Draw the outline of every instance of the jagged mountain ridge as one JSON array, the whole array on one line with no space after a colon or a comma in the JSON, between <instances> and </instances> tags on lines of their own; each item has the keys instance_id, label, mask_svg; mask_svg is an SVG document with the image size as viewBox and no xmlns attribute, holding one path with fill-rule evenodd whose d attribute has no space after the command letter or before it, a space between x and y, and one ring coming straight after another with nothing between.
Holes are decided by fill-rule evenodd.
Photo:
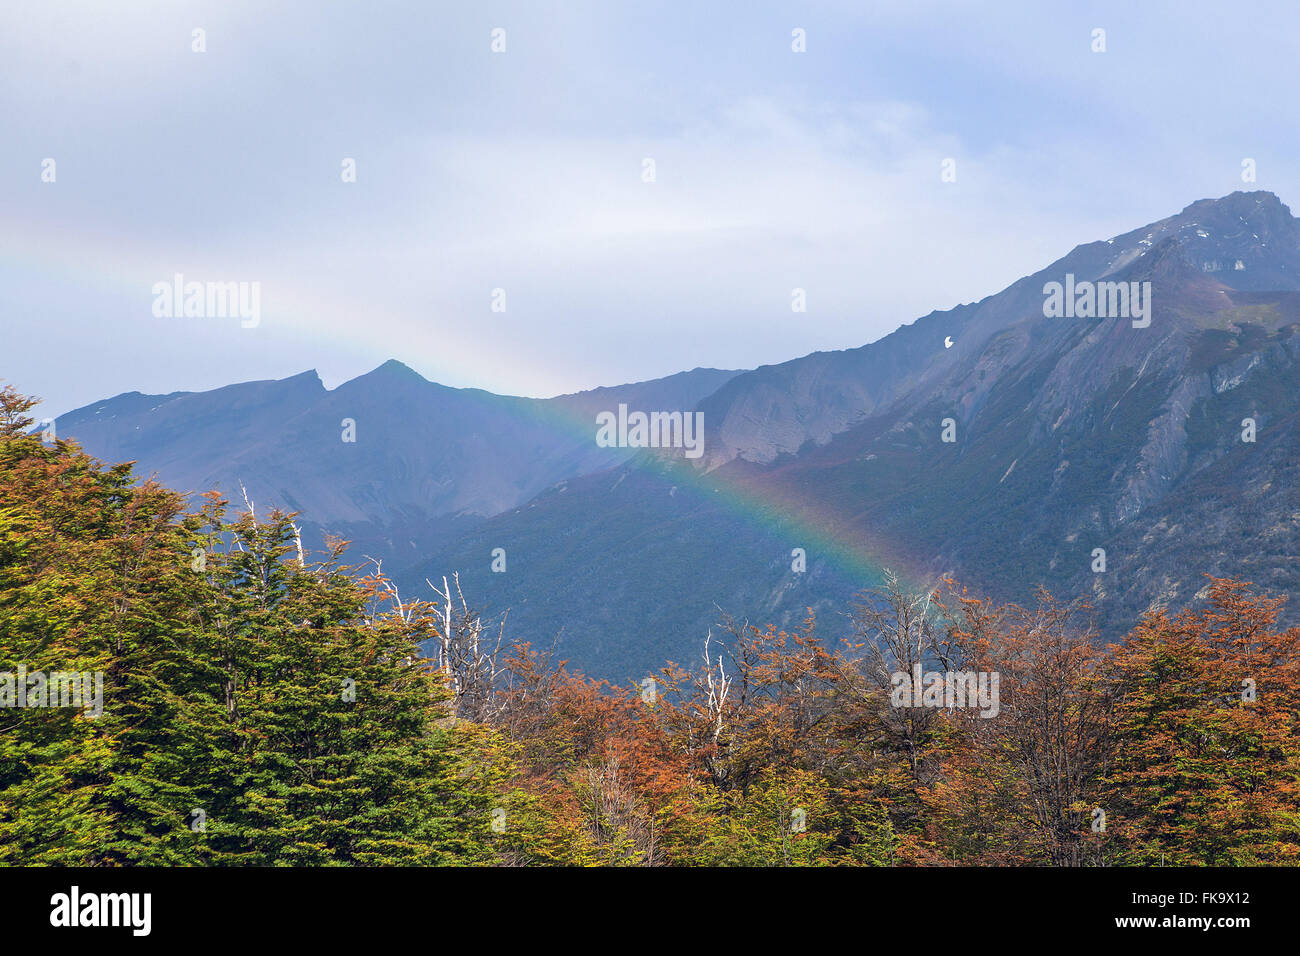
<instances>
[{"instance_id":1,"label":"jagged mountain ridge","mask_svg":"<svg viewBox=\"0 0 1300 956\"><path fill-rule=\"evenodd\" d=\"M701 368L657 380L542 399L502 396L476 389L454 389L431 382L398 361L392 360L329 391L312 371L281 380L244 383L206 392L151 396L129 393L84 407L57 419L57 433L78 439L88 451L106 460L137 460L143 474L155 474L165 484L187 492L215 488L238 502L242 484L258 508L280 507L301 512L316 544L327 531L352 539L369 553L388 554L390 568L417 559L430 542L527 500L559 480L617 464L633 452L594 445L594 407L615 409L620 401L662 410L687 410L735 372ZM355 423L355 442L344 442L345 419Z\"/></svg>"},{"instance_id":2,"label":"jagged mountain ridge","mask_svg":"<svg viewBox=\"0 0 1300 956\"><path fill-rule=\"evenodd\" d=\"M782 454L794 454L808 441L820 444L895 401L946 376L951 369L1019 320L1041 314L1043 282L1060 279L1067 273L1093 281L1113 279L1124 273L1149 251L1169 241L1180 246L1195 269L1218 277L1224 286L1244 291L1294 290L1300 274L1295 258L1298 238L1295 218L1273 193L1236 193L1218 200L1199 200L1174 216L1111 239L1083 244L1043 269L978 302L928 314L873 343L852 350L817 353L736 376L702 403L708 434L706 460L712 468L738 457L766 465ZM955 341L951 350L939 347L949 336Z\"/></svg>"},{"instance_id":3,"label":"jagged mountain ridge","mask_svg":"<svg viewBox=\"0 0 1300 956\"><path fill-rule=\"evenodd\" d=\"M334 529L396 559L406 587L459 570L479 603L511 612L516 635L547 644L562 631L559 650L592 673L624 679L669 658L693 657L717 605L764 622L789 623L810 607L837 612L880 564L898 568L920 583L948 572L1000 599L1027 599L1040 583L1067 597L1088 596L1110 634L1148 607L1187 602L1202 588L1204 573L1236 574L1255 568L1259 583L1284 593L1295 587L1300 515L1294 481L1299 374L1294 333L1300 321L1300 226L1276 196L1256 192L1196 202L1175 215L1108 240L1088 243L993 296L926 316L862 348L811 355L747 372L698 374L673 400L705 412L705 456L699 464L594 448L593 415L632 394L633 385L563 397L551 408L518 409L520 400L436 386L394 362L325 395L314 376L231 387L234 420L213 433L207 406L170 402L161 417L151 396L118 396L110 441L86 445L105 458L135 458L173 484L194 489L232 473L219 454L247 440L234 462L286 495L284 505L325 512ZM1044 315L1044 284L1078 279L1152 283L1151 326L1135 329L1127 318L1064 319ZM340 418L350 413L375 450L357 470L330 475ZM537 420L559 407L574 424L574 442L531 447ZM169 480L170 455L211 467L189 482ZM185 431L153 446L131 443L129 431L147 415L155 436ZM61 434L86 433L99 403L58 424ZM403 412L435 393L441 413L423 417ZM792 547L808 548L808 571L797 575L789 566ZM488 571L495 546L511 555L507 574ZM408 450L442 441L441 457L421 459ZM1258 422L1258 442L1239 440L1246 416ZM857 563L827 556L832 545L857 551ZM1107 550L1107 572L1091 572L1095 548ZM943 420L955 422L957 442L941 441ZM206 451L194 434L221 435ZM292 413L304 401L315 417Z\"/></svg>"}]
</instances>

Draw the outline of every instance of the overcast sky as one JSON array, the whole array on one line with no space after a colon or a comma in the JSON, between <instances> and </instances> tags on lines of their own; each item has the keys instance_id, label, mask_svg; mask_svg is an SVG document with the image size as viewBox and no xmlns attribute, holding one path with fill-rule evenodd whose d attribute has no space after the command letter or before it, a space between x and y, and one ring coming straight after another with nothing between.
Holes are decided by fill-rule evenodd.
<instances>
[{"instance_id":1,"label":"overcast sky","mask_svg":"<svg viewBox=\"0 0 1300 956\"><path fill-rule=\"evenodd\" d=\"M1296 50L1300 3L1275 3L807 2L356 2L40 0L0 6L0 378L44 398L50 415L125 391L197 390L316 368L330 388L395 356L435 382L538 396L655 377L698 366L742 368L869 342L922 314L988 296L1084 242L1111 236L1236 189L1270 188L1292 205L1300 200ZM179 273L188 280L260 282L261 324L245 329L237 317L157 318L152 286ZM807 313L791 312L791 289L806 289ZM1242 183L1241 161L1256 160L1258 183ZM356 183L341 181L343 159L356 160ZM941 181L943 159L955 159L956 182ZM505 289L505 312L492 312L492 289ZM794 29L806 31L806 53L791 50ZM505 30L505 53L492 52L493 29ZM1105 29L1105 53L1093 53L1093 29ZM55 159L55 182L42 182L43 160ZM207 52L192 52L194 29L203 29ZM643 182L644 159L654 159L655 182Z\"/></svg>"}]
</instances>

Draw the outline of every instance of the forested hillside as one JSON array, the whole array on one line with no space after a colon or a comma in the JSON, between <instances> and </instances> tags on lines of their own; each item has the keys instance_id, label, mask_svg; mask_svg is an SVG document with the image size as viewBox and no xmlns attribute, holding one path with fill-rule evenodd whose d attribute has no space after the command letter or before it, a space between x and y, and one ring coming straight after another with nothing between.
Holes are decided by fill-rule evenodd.
<instances>
[{"instance_id":1,"label":"forested hillside","mask_svg":"<svg viewBox=\"0 0 1300 956\"><path fill-rule=\"evenodd\" d=\"M46 445L32 430L31 401L4 387L0 408L0 863L266 865L836 865L1039 864L1044 865L1295 864L1300 858L1300 631L1276 626L1281 600L1235 580L1208 579L1206 601L1177 615L1155 611L1138 620L1120 645L1094 643L1087 609L1041 595L1030 607L998 606L949 582L932 594L912 595L892 582L851 609L855 638L837 646L821 637L815 618L786 631L722 620L710 634L693 635L701 655L621 688L588 679L480 618L453 580L439 603L405 600L376 565L356 565L341 543L324 555L303 553L293 515L234 507L213 493L191 501L151 482L136 483L129 466L100 464L67 440ZM898 677L920 669L998 675L1000 694L984 711L897 698ZM102 708L61 706L15 675L61 672L102 674Z\"/></svg>"}]
</instances>

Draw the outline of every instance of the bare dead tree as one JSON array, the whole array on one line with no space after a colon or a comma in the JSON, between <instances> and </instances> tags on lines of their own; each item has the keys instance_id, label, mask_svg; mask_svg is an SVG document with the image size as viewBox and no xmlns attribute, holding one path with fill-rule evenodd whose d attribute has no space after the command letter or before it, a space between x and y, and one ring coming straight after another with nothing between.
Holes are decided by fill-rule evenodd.
<instances>
[{"instance_id":1,"label":"bare dead tree","mask_svg":"<svg viewBox=\"0 0 1300 956\"><path fill-rule=\"evenodd\" d=\"M290 524L294 532L297 556L297 561L300 568L306 568L305 555L302 540L301 528L295 522L291 522Z\"/></svg>"},{"instance_id":2,"label":"bare dead tree","mask_svg":"<svg viewBox=\"0 0 1300 956\"><path fill-rule=\"evenodd\" d=\"M507 668L501 654L508 612L502 615L494 636L489 622L485 622L480 614L469 606L459 585L458 574L453 573L451 583L444 575L441 589L426 579L428 585L441 600L442 620L433 655L436 666L446 675L455 694L455 715L460 718L482 723L492 722L499 710L498 683Z\"/></svg>"},{"instance_id":3,"label":"bare dead tree","mask_svg":"<svg viewBox=\"0 0 1300 956\"><path fill-rule=\"evenodd\" d=\"M725 672L722 652L718 654L716 666L717 678L713 675L714 666L710 654L710 645L712 638L712 632L709 628L704 645L705 672L707 691L706 706L712 729L711 742L716 745L723 730L727 699L732 680Z\"/></svg>"},{"instance_id":4,"label":"bare dead tree","mask_svg":"<svg viewBox=\"0 0 1300 956\"><path fill-rule=\"evenodd\" d=\"M375 569L365 577L364 582L373 588L379 597L366 611L364 619L367 626L374 626L383 614L396 616L412 629L418 641L421 631L433 637L437 632L433 624L433 605L429 602L416 600L412 601L404 600L396 583L383 573L382 560L366 555L367 563ZM417 658L413 655L402 662L407 665L415 664Z\"/></svg>"}]
</instances>

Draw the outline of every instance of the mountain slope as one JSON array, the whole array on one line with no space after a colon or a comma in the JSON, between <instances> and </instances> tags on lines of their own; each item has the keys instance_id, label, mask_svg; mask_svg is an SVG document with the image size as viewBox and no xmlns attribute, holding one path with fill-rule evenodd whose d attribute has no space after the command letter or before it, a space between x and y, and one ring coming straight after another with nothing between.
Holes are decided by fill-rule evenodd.
<instances>
[{"instance_id":1,"label":"mountain slope","mask_svg":"<svg viewBox=\"0 0 1300 956\"><path fill-rule=\"evenodd\" d=\"M1299 545L1290 516L1300 508L1294 484L1280 480L1300 404L1297 346L1300 230L1287 209L1269 194L1235 194L1215 203L1195 203L1179 216L1104 244L1085 246L1031 279L1037 287L1066 273L1151 283L1154 306L1150 328L1134 328L1127 319L1053 319L1012 299L1009 309L990 301L983 312L1005 311L997 328L966 328L968 341L988 331L980 345L956 356L946 375L931 374L872 419L762 477L762 483L786 489L812 487L851 533L879 535L890 541L900 563L931 574L946 570L1003 597L1026 599L1039 583L1068 594L1090 594L1102 621L1116 626L1150 606L1185 600L1203 587L1202 573L1235 573L1259 551ZM1270 482L1263 511L1273 516L1252 532L1229 496L1205 494L1242 469L1255 474L1257 488ZM1151 538L1179 494L1198 495L1205 518ZM1242 442L1244 418L1257 422L1259 442ZM1106 549L1107 572L1092 572L1093 549ZM957 442L941 441L942 419L955 421ZM1270 584L1287 588L1299 583L1275 568ZM1151 561L1156 540L1160 540L1167 559ZM1244 268L1214 269L1225 260Z\"/></svg>"},{"instance_id":2,"label":"mountain slope","mask_svg":"<svg viewBox=\"0 0 1300 956\"><path fill-rule=\"evenodd\" d=\"M822 353L737 376L704 401L707 442L702 475L684 464L642 459L621 467L622 487L645 487L633 534L613 480L573 482L491 522L491 534L452 545L425 566L432 574L467 565L495 606L511 606L513 624L546 635L564 620L563 650L626 678L645 660L690 655L712 616L695 597L705 591L730 611L787 624L809 606L841 610L855 573L868 584L872 568L887 564L925 582L947 573L1003 600L1028 600L1040 584L1065 597L1088 597L1103 630L1112 635L1149 607L1185 603L1204 587L1204 574L1259 574L1261 584L1286 593L1300 585L1300 498L1294 478L1300 396L1300 224L1271 193L1234 193L1105 242L1090 243L982 302L925 317L874 344L845 353ZM1132 317L1047 318L1044 286L1074 280L1151 283L1151 325L1135 328ZM506 575L487 577L484 547L548 539L552 541L543 568L516 561ZM609 608L594 592L583 607L571 578L592 566L602 567L600 594L619 595L622 618L653 635L612 634ZM676 499L656 490L665 483L716 487L694 498L687 522ZM790 571L790 550L805 546L814 576ZM668 562L695 568L700 577L680 580ZM1258 441L1241 441L1245 418L1256 421ZM567 605L563 616L537 610L557 600ZM1096 549L1105 549L1105 572L1093 572ZM577 520L585 530L571 539L561 534ZM639 645L649 639L659 652L648 656ZM947 419L956 441L942 440Z\"/></svg>"},{"instance_id":3,"label":"mountain slope","mask_svg":"<svg viewBox=\"0 0 1300 956\"><path fill-rule=\"evenodd\" d=\"M1114 634L1147 607L1185 604L1204 588L1204 573L1250 575L1277 592L1300 586L1300 497L1295 483L1300 407L1300 223L1274 195L1257 191L1194 203L1173 216L1105 241L1091 242L980 302L932 313L866 347L812 355L743 373L699 369L660 380L535 401L435 386L395 361L328 392L312 373L195 395L121 396L61 418L59 428L105 459L133 459L183 490L247 485L257 503L302 509L318 538L327 528L357 540L359 552L383 556L406 590L458 570L473 601L510 610L513 634L558 649L594 675L638 678L663 659L693 658L718 608L784 626L814 607L835 634L847 597L891 566L921 584L948 573L1001 600L1027 600L1040 584L1066 598L1088 598L1105 633ZM594 416L623 402L638 408L703 411L706 441L703 459L595 446ZM1148 323L1131 314L1065 319L1045 307L1052 282L1080 289L1096 281L1150 291ZM340 441L343 419L355 421L356 443ZM507 571L490 569L495 548L506 550Z\"/></svg>"},{"instance_id":4,"label":"mountain slope","mask_svg":"<svg viewBox=\"0 0 1300 956\"><path fill-rule=\"evenodd\" d=\"M539 400L496 395L482 390L449 388L428 381L394 359L366 374L327 391L313 371L278 381L244 383L208 392L152 396L130 393L76 410L57 420L58 434L78 439L89 452L106 460L138 460L143 474L155 473L164 484L189 492L216 488L239 500L241 482L258 508L277 506L302 512L314 544L329 530L355 540L360 548L388 556L391 567L416 558L431 542L526 500L557 481L625 461L631 450L595 446L595 411L616 409L620 401L655 410L685 410L736 373L702 368L657 380Z\"/></svg>"}]
</instances>

